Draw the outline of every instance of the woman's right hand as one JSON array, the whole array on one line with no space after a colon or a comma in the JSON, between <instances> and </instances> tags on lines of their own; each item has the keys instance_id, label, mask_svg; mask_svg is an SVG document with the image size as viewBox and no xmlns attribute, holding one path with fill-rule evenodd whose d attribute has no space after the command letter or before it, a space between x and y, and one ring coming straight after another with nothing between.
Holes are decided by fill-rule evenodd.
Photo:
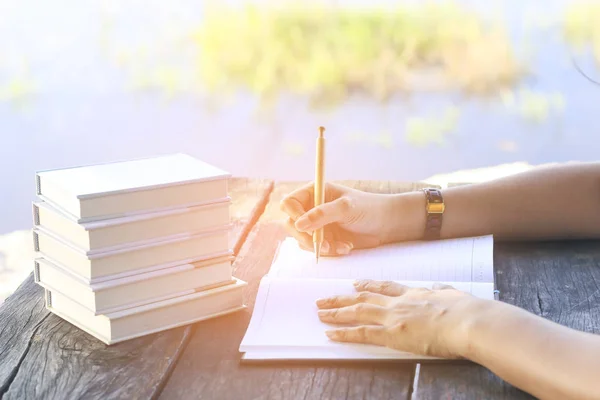
<instances>
[{"instance_id":1,"label":"woman's right hand","mask_svg":"<svg viewBox=\"0 0 600 400\"><path fill-rule=\"evenodd\" d=\"M298 240L300 246L307 250L313 251L312 231L325 226L325 239L321 250L323 255L330 256L347 254L353 249L375 247L398 239L398 233L406 232L396 226L398 221L407 210L403 208L404 200L403 195L379 194L365 192L340 185L329 183L325 184L325 203L313 209L313 184L311 183L294 191L281 200L281 209L289 216L286 226L289 233Z\"/></svg>"}]
</instances>

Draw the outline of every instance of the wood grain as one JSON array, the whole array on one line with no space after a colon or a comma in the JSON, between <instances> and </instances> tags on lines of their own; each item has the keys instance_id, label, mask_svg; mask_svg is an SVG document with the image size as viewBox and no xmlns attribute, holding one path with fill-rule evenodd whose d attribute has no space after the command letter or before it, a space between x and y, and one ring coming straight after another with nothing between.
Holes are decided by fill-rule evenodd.
<instances>
[{"instance_id":1,"label":"wood grain","mask_svg":"<svg viewBox=\"0 0 600 400\"><path fill-rule=\"evenodd\" d=\"M107 346L68 323L53 314L49 314L41 323L31 339L29 348L18 370L3 399L38 398L42 399L65 398L113 398L144 399L153 397L160 389L164 375L171 369L179 353L189 338L189 329L181 328L121 343L111 346Z\"/></svg>"},{"instance_id":2,"label":"wood grain","mask_svg":"<svg viewBox=\"0 0 600 400\"><path fill-rule=\"evenodd\" d=\"M256 180L244 178L232 178L229 182L228 192L232 200L231 209L231 214L232 228L230 236L231 247L235 255L237 255L251 229L255 224L263 213L265 208L268 203L274 185L273 181L264 179Z\"/></svg>"},{"instance_id":3,"label":"wood grain","mask_svg":"<svg viewBox=\"0 0 600 400\"><path fill-rule=\"evenodd\" d=\"M41 288L30 278L0 307L0 397L7 399L18 398L36 399L69 398L115 398L140 399L155 398L160 392L193 332L193 325L170 330L110 346L105 345L91 336L45 310ZM263 209L272 186L270 181L253 181L245 179L233 179L231 185L233 231L231 237L231 245L240 247L251 227L255 223Z\"/></svg>"},{"instance_id":4,"label":"wood grain","mask_svg":"<svg viewBox=\"0 0 600 400\"><path fill-rule=\"evenodd\" d=\"M600 242L590 241L571 242L523 243L507 243L495 244L494 264L497 286L500 291L500 300L515 305L560 324L579 330L600 334ZM421 364L416 399L431 399L448 398L455 399L490 398L509 399L528 399L533 397L504 381L488 370L476 364L464 365L433 365Z\"/></svg>"},{"instance_id":5,"label":"wood grain","mask_svg":"<svg viewBox=\"0 0 600 400\"><path fill-rule=\"evenodd\" d=\"M32 276L29 276L12 295L7 298L0 309L0 399L6 393L15 377L23 360L28 352L34 337L40 326L49 314L45 309L41 288L33 282Z\"/></svg>"},{"instance_id":6,"label":"wood grain","mask_svg":"<svg viewBox=\"0 0 600 400\"><path fill-rule=\"evenodd\" d=\"M278 243L286 235L280 223L260 223L252 232L235 262L236 276L248 282L249 286L246 293L247 311L207 322L198 327L178 365L160 397L166 399L178 398L259 399L360 399L368 398L393 399L409 398L414 369L411 364L390 366L342 366L334 364L304 365L285 364L281 365L274 364L261 366L240 364L240 355L238 348L249 322L259 281L269 268Z\"/></svg>"},{"instance_id":7,"label":"wood grain","mask_svg":"<svg viewBox=\"0 0 600 400\"><path fill-rule=\"evenodd\" d=\"M278 244L286 237L282 222L286 216L279 210L279 203L286 194L306 183L304 182L282 182L275 185L263 215L248 237L234 264L234 274L249 283L244 297L248 308L245 312L209 321L198 327L163 392L161 398L273 399L362 399L366 398L395 399L410 398L415 364L393 364L381 365L367 363L350 365L321 363L314 365L288 363L259 366L240 364L239 346L249 322L260 280L270 267ZM368 191L383 193L399 193L428 186L424 184L403 183L344 181L346 185Z\"/></svg>"},{"instance_id":8,"label":"wood grain","mask_svg":"<svg viewBox=\"0 0 600 400\"><path fill-rule=\"evenodd\" d=\"M107 347L69 324L46 312L43 306L42 291L29 277L0 308L0 398L156 398L251 398L255 399L302 398L308 399L409 398L411 394L414 369L410 365L336 364L259 366L240 364L238 347L249 321L259 280L269 268L276 246L286 236L281 223L284 217L279 208L280 198L305 182L284 182L274 185L268 180L256 181L235 178L231 183L233 231L231 244L236 250L234 274L249 283L245 296L249 309L243 312ZM501 299L561 324L589 332L600 333L600 242L561 242L557 243L501 243L495 245L495 272ZM530 398L527 394L510 385L479 365L463 364L423 364L420 369L418 385L413 397L425 399ZM391 193L417 189L431 185L364 181L342 181L347 185L370 192Z\"/></svg>"}]
</instances>

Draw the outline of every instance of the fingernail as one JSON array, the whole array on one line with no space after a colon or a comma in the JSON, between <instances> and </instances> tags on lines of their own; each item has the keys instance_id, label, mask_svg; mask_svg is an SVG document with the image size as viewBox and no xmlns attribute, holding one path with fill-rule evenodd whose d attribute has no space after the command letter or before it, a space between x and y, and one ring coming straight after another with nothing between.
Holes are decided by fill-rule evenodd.
<instances>
[{"instance_id":1,"label":"fingernail","mask_svg":"<svg viewBox=\"0 0 600 400\"><path fill-rule=\"evenodd\" d=\"M329 242L327 241L323 241L322 245L321 250L325 253L329 252L330 248Z\"/></svg>"},{"instance_id":2,"label":"fingernail","mask_svg":"<svg viewBox=\"0 0 600 400\"><path fill-rule=\"evenodd\" d=\"M311 223L309 219L307 217L303 216L299 218L298 218L295 223L295 227L300 231L305 231L309 229L307 228L310 228Z\"/></svg>"},{"instance_id":3,"label":"fingernail","mask_svg":"<svg viewBox=\"0 0 600 400\"><path fill-rule=\"evenodd\" d=\"M353 247L351 243L343 242L339 244L336 249L337 254L342 255L344 255L349 254Z\"/></svg>"},{"instance_id":4,"label":"fingernail","mask_svg":"<svg viewBox=\"0 0 600 400\"><path fill-rule=\"evenodd\" d=\"M330 310L319 310L318 312L318 316L321 321L326 322L331 322L331 320L332 314Z\"/></svg>"},{"instance_id":5,"label":"fingernail","mask_svg":"<svg viewBox=\"0 0 600 400\"><path fill-rule=\"evenodd\" d=\"M323 306L327 304L327 299L325 298L321 298L316 301L316 305L319 306Z\"/></svg>"},{"instance_id":6,"label":"fingernail","mask_svg":"<svg viewBox=\"0 0 600 400\"><path fill-rule=\"evenodd\" d=\"M368 280L358 280L353 283L356 288L358 288L366 286L368 284Z\"/></svg>"},{"instance_id":7,"label":"fingernail","mask_svg":"<svg viewBox=\"0 0 600 400\"><path fill-rule=\"evenodd\" d=\"M332 339L336 339L337 335L336 331L334 330L327 330L329 331L325 331L325 333L328 337L328 338Z\"/></svg>"},{"instance_id":8,"label":"fingernail","mask_svg":"<svg viewBox=\"0 0 600 400\"><path fill-rule=\"evenodd\" d=\"M350 250L349 248L345 247L339 247L336 249L336 253L339 255L345 255L349 254Z\"/></svg>"}]
</instances>

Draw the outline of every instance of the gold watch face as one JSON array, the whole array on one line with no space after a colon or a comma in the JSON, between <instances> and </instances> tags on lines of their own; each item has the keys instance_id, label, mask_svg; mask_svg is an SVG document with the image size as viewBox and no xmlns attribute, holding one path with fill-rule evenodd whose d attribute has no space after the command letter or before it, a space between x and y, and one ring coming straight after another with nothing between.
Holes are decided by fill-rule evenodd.
<instances>
[{"instance_id":1,"label":"gold watch face","mask_svg":"<svg viewBox=\"0 0 600 400\"><path fill-rule=\"evenodd\" d=\"M440 214L444 212L445 208L445 204L443 203L428 203L427 207L427 211L430 213L435 213Z\"/></svg>"}]
</instances>

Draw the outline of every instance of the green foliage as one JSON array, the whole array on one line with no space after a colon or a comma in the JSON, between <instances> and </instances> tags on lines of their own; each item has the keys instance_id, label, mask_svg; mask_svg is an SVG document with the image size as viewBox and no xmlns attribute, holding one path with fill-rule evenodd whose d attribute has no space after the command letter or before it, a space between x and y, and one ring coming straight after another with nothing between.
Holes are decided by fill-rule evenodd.
<instances>
[{"instance_id":1,"label":"green foliage","mask_svg":"<svg viewBox=\"0 0 600 400\"><path fill-rule=\"evenodd\" d=\"M28 79L16 77L6 82L3 86L0 82L0 102L6 101L14 104L21 107L35 92L35 88L32 82Z\"/></svg>"},{"instance_id":2,"label":"green foliage","mask_svg":"<svg viewBox=\"0 0 600 400\"><path fill-rule=\"evenodd\" d=\"M444 145L446 141L446 136L452 133L456 129L460 115L460 110L454 106L450 106L443 110L441 114L433 116L419 117L414 117L407 119L405 126L405 140L409 143L417 147L425 147L432 144L439 145ZM385 130L378 132L373 132L365 133L358 131L350 133L346 138L351 142L358 143L362 145L370 144L389 149L393 148L395 142L394 137L391 132Z\"/></svg>"},{"instance_id":3,"label":"green foliage","mask_svg":"<svg viewBox=\"0 0 600 400\"><path fill-rule=\"evenodd\" d=\"M569 5L566 11L564 19L564 24L563 29L565 37L569 43L579 49L589 43L597 43L600 39L600 4L579 3Z\"/></svg>"},{"instance_id":4,"label":"green foliage","mask_svg":"<svg viewBox=\"0 0 600 400\"><path fill-rule=\"evenodd\" d=\"M415 75L425 69L435 69L435 79L446 88L448 83L465 90L488 91L511 84L518 77L520 70L509 47L507 37L501 29L488 27L477 15L451 2L441 3L428 3L411 6L402 4L393 9L348 9L303 3L297 7L288 3L278 8L248 5L244 8L207 10L205 23L194 35L200 54L199 67L202 81L213 94L245 89L259 95L264 103L274 103L282 93L307 97L313 106L324 106L338 103L353 94L365 95L380 101L388 101L394 94L414 90Z\"/></svg>"},{"instance_id":5,"label":"green foliage","mask_svg":"<svg viewBox=\"0 0 600 400\"><path fill-rule=\"evenodd\" d=\"M600 4L596 3L591 3L575 3L570 5L565 13L563 30L566 41L577 51L581 51L590 46L597 64L600 64Z\"/></svg>"},{"instance_id":6,"label":"green foliage","mask_svg":"<svg viewBox=\"0 0 600 400\"><path fill-rule=\"evenodd\" d=\"M406 124L406 140L414 146L423 147L432 144L443 145L445 142L445 137L456 129L460 115L460 110L455 107L450 107L443 111L442 115L436 118L410 118Z\"/></svg>"},{"instance_id":7,"label":"green foliage","mask_svg":"<svg viewBox=\"0 0 600 400\"><path fill-rule=\"evenodd\" d=\"M545 93L528 89L520 89L515 97L515 94L511 92L503 93L501 98L503 103L506 108L517 113L527 121L535 123L541 123L546 122L551 113L562 113L565 107L565 103L564 96L559 92L549 92Z\"/></svg>"}]
</instances>

